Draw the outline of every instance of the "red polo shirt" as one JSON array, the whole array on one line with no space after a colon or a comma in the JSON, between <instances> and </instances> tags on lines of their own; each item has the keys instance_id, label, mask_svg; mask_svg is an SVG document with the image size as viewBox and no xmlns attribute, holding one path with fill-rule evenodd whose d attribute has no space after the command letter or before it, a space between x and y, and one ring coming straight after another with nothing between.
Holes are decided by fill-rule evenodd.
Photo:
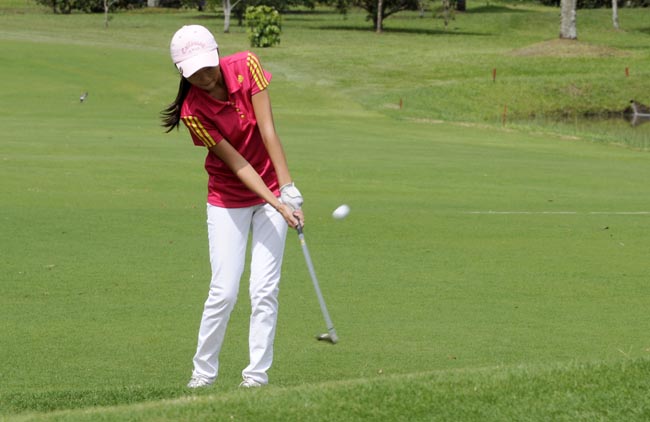
<instances>
[{"instance_id":1,"label":"red polo shirt","mask_svg":"<svg viewBox=\"0 0 650 422\"><path fill-rule=\"evenodd\" d=\"M256 55L247 51L220 58L219 64L229 95L228 101L217 100L198 87L191 87L181 109L181 118L189 130L195 145L210 147L225 139L251 164L274 194L279 195L277 176L261 136L256 120L252 104L252 96L266 88L271 78L271 74L262 68ZM264 202L260 197L248 189L226 164L213 153L208 152L205 162L205 167L209 176L208 187L208 203L217 206L229 208L237 208L257 205Z\"/></svg>"}]
</instances>

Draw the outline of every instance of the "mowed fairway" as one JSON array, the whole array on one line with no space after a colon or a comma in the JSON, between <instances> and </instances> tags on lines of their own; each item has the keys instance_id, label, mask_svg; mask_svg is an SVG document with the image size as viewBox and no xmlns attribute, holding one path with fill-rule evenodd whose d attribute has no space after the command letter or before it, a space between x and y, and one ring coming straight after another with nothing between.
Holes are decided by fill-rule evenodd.
<instances>
[{"instance_id":1,"label":"mowed fairway","mask_svg":"<svg viewBox=\"0 0 650 422\"><path fill-rule=\"evenodd\" d=\"M386 33L380 42L373 33L336 28L349 24L334 15L288 16L282 46L257 52L274 77L270 88L276 121L295 179L306 198L306 239L341 343L333 346L313 340L325 329L296 235L289 233L280 298L280 317L270 387L257 391L236 390L247 357L248 304L246 274L222 353L220 378L212 388L197 392L185 390L209 277L205 216L204 150L193 147L185 129L166 135L159 126L158 112L175 97L178 77L168 58L167 43L175 28L192 21L220 28L220 21L203 19L196 12L116 14L107 30L100 15L3 14L0 92L0 260L0 420L485 420L642 420L650 417L650 363L648 257L650 247L650 157L647 151L591 142L589 138L449 121L441 124L423 108L404 119L395 108L365 104L386 89L397 96L382 100L398 103L399 86L381 71L387 57L395 59L404 43L420 49L439 36L449 43L462 41L435 31ZM384 55L364 55L357 68L348 51L345 62L315 62L319 48L326 59L363 43L381 42ZM228 36L217 34L224 55L248 47L241 27ZM331 211L344 202L353 210L345 220L332 220ZM500 59L508 44L503 36L489 53ZM426 66L447 60L429 51ZM630 59L640 62L649 56L645 49ZM341 74L357 69L348 86ZM471 67L471 54L456 60ZM87 90L89 98L81 104L78 97Z\"/></svg>"}]
</instances>

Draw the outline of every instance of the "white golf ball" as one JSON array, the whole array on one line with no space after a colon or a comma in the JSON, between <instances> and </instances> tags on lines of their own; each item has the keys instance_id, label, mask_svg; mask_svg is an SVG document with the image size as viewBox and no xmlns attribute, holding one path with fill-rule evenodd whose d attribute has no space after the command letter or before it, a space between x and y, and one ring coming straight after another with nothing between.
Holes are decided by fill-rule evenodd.
<instances>
[{"instance_id":1,"label":"white golf ball","mask_svg":"<svg viewBox=\"0 0 650 422\"><path fill-rule=\"evenodd\" d=\"M338 219L342 219L346 217L349 213L350 212L350 208L348 205L344 204L338 207L334 210L332 214L333 218Z\"/></svg>"}]
</instances>

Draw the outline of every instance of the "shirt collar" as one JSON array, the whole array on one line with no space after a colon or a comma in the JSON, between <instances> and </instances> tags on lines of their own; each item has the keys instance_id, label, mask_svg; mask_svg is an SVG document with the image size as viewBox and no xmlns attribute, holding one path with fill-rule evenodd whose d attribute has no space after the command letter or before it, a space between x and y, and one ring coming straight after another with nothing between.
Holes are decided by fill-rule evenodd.
<instances>
[{"instance_id":1,"label":"shirt collar","mask_svg":"<svg viewBox=\"0 0 650 422\"><path fill-rule=\"evenodd\" d=\"M222 58L222 62L220 64L221 71L224 78L224 81L227 87L229 94L235 93L241 89L244 80L244 76L235 72L233 68L230 64L227 58Z\"/></svg>"}]
</instances>

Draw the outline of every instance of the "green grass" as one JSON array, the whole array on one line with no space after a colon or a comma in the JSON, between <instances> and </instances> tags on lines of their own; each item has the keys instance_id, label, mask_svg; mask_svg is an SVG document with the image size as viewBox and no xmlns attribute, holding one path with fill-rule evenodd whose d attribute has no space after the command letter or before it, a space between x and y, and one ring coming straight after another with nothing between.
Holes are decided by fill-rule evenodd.
<instances>
[{"instance_id":1,"label":"green grass","mask_svg":"<svg viewBox=\"0 0 650 422\"><path fill-rule=\"evenodd\" d=\"M48 421L86 421L121 420L142 421L215 420L215 415L223 415L218 420L252 421L256 420L275 421L299 420L320 421L356 420L377 421L430 421L475 420L485 421L524 420L589 421L621 420L636 421L647 420L650 416L646 395L650 383L647 377L650 365L646 359L610 365L587 363L547 367L496 367L483 369L428 372L403 376L378 376L371 380L347 380L300 387L270 387L264 391L239 391L222 394L197 396L135 405L73 411L56 412L49 415L29 415L19 420Z\"/></svg>"},{"instance_id":2,"label":"green grass","mask_svg":"<svg viewBox=\"0 0 650 422\"><path fill-rule=\"evenodd\" d=\"M281 47L256 51L275 77L270 87L276 121L297 183L306 196L307 240L341 343L333 347L312 340L324 326L296 238L288 238L275 361L268 390L237 392L240 369L246 365L247 300L245 279L222 354L222 371L215 387L198 393L185 390L209 273L204 218L204 150L192 147L186 131L164 135L157 114L175 95L178 76L168 59L168 38L182 23L199 22L218 29L221 23L194 12L141 11L115 14L107 30L100 15L55 16L39 9L18 13L15 8L2 14L0 66L6 76L0 80L1 165L0 250L0 420L94 420L381 420L642 420L648 417L647 255L649 248L647 225L650 196L647 138L624 139L624 132L594 134L579 124L555 127L520 121L500 125L505 101L515 116L542 109L545 115L567 108L617 107L633 94L647 92L648 10L622 11L623 32L599 31L608 11L584 11L578 27L584 43L625 51L626 55L566 58L510 54L555 38L557 10L524 4L474 5L445 31L440 21L407 14L389 19L381 37L368 30L360 12L345 19L326 13L286 15ZM217 37L224 54L248 48L244 29L234 28L232 34ZM347 220L333 221L329 213L342 202L353 208ZM629 79L606 79L621 66L633 69ZM561 88L572 84L584 88L569 102ZM491 82L491 68L498 67L498 82ZM78 96L88 90L88 101L80 105Z\"/></svg>"}]
</instances>

